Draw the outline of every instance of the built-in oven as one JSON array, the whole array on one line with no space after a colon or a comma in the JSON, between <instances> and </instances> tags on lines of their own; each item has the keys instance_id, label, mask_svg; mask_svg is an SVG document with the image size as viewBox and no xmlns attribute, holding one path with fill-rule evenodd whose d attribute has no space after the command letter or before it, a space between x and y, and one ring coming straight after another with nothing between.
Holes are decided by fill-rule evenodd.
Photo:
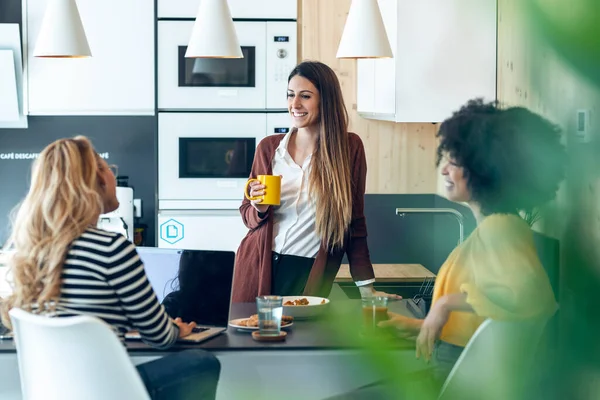
<instances>
[{"instance_id":1,"label":"built-in oven","mask_svg":"<svg viewBox=\"0 0 600 400\"><path fill-rule=\"evenodd\" d=\"M288 112L270 113L205 113L159 113L159 126L158 159L159 165L158 184L159 209L229 209L239 207L243 194L243 188L250 174L257 144L269 134L286 133L290 128L290 120Z\"/></svg>"},{"instance_id":2,"label":"built-in oven","mask_svg":"<svg viewBox=\"0 0 600 400\"><path fill-rule=\"evenodd\" d=\"M297 4L295 0L265 0L254 2L247 0L229 0L230 6L242 52L244 58L184 58L193 28L195 15L193 1L188 0L183 5L174 0L172 6L166 4L159 10L158 33L158 110L274 110L286 108L287 76L297 63ZM269 13L269 7L276 10Z\"/></svg>"}]
</instances>

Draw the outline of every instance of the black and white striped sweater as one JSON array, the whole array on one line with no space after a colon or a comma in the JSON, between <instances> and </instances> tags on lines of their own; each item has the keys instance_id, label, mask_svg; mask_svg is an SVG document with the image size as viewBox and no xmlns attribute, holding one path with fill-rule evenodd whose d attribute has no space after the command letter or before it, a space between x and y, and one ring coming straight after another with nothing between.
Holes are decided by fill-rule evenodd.
<instances>
[{"instance_id":1,"label":"black and white striped sweater","mask_svg":"<svg viewBox=\"0 0 600 400\"><path fill-rule=\"evenodd\" d=\"M180 331L171 320L158 300L146 276L143 265L133 244L127 241L123 235L93 228L89 228L71 244L63 267L61 293L56 309L56 316L90 315L100 318L113 327L122 340L127 331L138 330L144 342L158 348L167 348L176 342Z\"/></svg>"}]
</instances>

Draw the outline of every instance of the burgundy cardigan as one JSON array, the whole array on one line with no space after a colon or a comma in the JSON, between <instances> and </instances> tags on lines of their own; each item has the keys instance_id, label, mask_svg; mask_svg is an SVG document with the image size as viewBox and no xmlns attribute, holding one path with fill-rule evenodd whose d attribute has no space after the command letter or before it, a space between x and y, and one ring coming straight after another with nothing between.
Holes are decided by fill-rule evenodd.
<instances>
[{"instance_id":1,"label":"burgundy cardigan","mask_svg":"<svg viewBox=\"0 0 600 400\"><path fill-rule=\"evenodd\" d=\"M347 253L352 277L356 281L374 279L374 274L367 244L367 231L363 209L367 166L363 144L359 136L354 133L349 133L350 163L352 174L352 220L342 248L331 252L322 244L309 275L303 295L328 296L340 266L344 253ZM272 274L273 206L269 208L264 218L260 218L257 211L245 197L239 209L244 223L250 230L239 246L236 257L233 290L233 302L254 302L257 295L270 295ZM272 160L284 134L265 137L258 145L252 167L251 178L263 174L272 174Z\"/></svg>"}]
</instances>

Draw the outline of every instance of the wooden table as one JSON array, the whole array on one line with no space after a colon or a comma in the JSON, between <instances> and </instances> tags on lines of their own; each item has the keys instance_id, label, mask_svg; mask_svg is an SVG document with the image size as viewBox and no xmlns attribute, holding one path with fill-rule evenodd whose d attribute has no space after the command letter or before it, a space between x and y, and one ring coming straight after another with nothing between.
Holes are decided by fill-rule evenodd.
<instances>
[{"instance_id":1,"label":"wooden table","mask_svg":"<svg viewBox=\"0 0 600 400\"><path fill-rule=\"evenodd\" d=\"M420 264L373 264L373 268L375 273L376 282L381 283L404 283L421 282L427 279L435 278L437 276ZM349 264L342 264L334 282L339 283L352 283L353 281L349 269Z\"/></svg>"}]
</instances>

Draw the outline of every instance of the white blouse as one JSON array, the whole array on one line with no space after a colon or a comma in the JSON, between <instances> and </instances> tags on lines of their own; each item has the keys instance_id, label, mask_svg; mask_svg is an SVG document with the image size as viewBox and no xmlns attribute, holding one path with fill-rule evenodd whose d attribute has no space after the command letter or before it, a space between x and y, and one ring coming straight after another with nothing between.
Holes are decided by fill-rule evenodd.
<instances>
[{"instance_id":1,"label":"white blouse","mask_svg":"<svg viewBox=\"0 0 600 400\"><path fill-rule=\"evenodd\" d=\"M273 251L282 254L312 258L316 257L321 245L321 241L316 232L316 204L314 200L309 198L308 186L312 155L308 156L300 167L294 160L286 149L293 130L289 131L281 141L275 153L272 163L273 175L282 175L281 188L281 201L280 206L274 207L273 214L274 219L273 230Z\"/></svg>"},{"instance_id":2,"label":"white blouse","mask_svg":"<svg viewBox=\"0 0 600 400\"><path fill-rule=\"evenodd\" d=\"M287 149L289 140L293 131L293 128L282 139L275 153L272 163L272 175L281 175L281 204L273 208L273 239L272 250L280 254L292 255L311 258L315 258L320 248L321 241L316 232L316 202L309 198L308 186L312 155L307 156L301 167L294 161ZM358 286L364 286L374 283L375 279L354 282Z\"/></svg>"}]
</instances>

